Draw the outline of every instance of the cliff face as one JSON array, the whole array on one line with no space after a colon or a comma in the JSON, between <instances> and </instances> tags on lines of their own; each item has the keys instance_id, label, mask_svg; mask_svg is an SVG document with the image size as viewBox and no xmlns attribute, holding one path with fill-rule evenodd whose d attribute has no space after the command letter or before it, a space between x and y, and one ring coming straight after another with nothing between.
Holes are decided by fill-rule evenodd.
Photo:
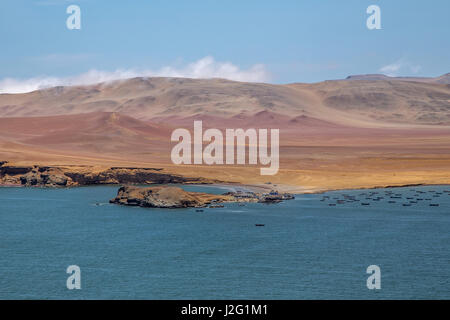
<instances>
[{"instance_id":1,"label":"cliff face","mask_svg":"<svg viewBox=\"0 0 450 320\"><path fill-rule=\"evenodd\" d=\"M163 187L141 188L129 186L123 186L118 191L116 198L110 200L110 202L122 205L137 206L155 208L177 208L200 207L204 207L213 202L219 203L222 202L230 202L235 200L234 197L223 195L217 195L195 192L189 192L177 187Z\"/></svg>"},{"instance_id":2,"label":"cliff face","mask_svg":"<svg viewBox=\"0 0 450 320\"><path fill-rule=\"evenodd\" d=\"M97 170L93 167L66 167L24 166L13 166L7 165L7 162L3 161L0 164L0 185L17 185L28 186L51 187L64 187L94 185L105 184L157 184L180 183L208 183L210 182L200 178L188 178L162 172L162 169L154 168L129 168L115 167Z\"/></svg>"}]
</instances>

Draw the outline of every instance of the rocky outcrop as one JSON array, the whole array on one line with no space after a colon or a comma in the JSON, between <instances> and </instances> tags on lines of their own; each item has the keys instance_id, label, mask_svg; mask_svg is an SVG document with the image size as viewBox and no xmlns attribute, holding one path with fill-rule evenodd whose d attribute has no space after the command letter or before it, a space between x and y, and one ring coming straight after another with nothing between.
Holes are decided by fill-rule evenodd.
<instances>
[{"instance_id":1,"label":"rocky outcrop","mask_svg":"<svg viewBox=\"0 0 450 320\"><path fill-rule=\"evenodd\" d=\"M0 185L14 185L33 186L62 187L70 185L69 177L68 179L61 170L56 168L42 168L35 166L3 166L0 167Z\"/></svg>"},{"instance_id":2,"label":"rocky outcrop","mask_svg":"<svg viewBox=\"0 0 450 320\"><path fill-rule=\"evenodd\" d=\"M277 203L281 202L285 200L291 200L296 199L294 195L286 193L281 194L272 189L270 193L266 193L260 194L252 192L246 192L240 191L228 192L224 195L228 195L240 200L248 202L256 202L269 204L272 203Z\"/></svg>"},{"instance_id":3,"label":"rocky outcrop","mask_svg":"<svg viewBox=\"0 0 450 320\"><path fill-rule=\"evenodd\" d=\"M112 168L99 172L78 172L66 171L64 174L70 178L74 183L81 185L110 184L120 184L124 183L137 184L158 184L177 183L196 182L201 180L199 179L195 179L185 178L180 176L162 173L157 169L129 168Z\"/></svg>"},{"instance_id":4,"label":"rocky outcrop","mask_svg":"<svg viewBox=\"0 0 450 320\"><path fill-rule=\"evenodd\" d=\"M278 203L287 200L291 200L295 199L295 196L292 195L287 193L281 194L273 190L271 192L267 194L263 194L259 196L259 201L257 202L269 204L272 203Z\"/></svg>"},{"instance_id":5,"label":"rocky outcrop","mask_svg":"<svg viewBox=\"0 0 450 320\"><path fill-rule=\"evenodd\" d=\"M7 175L20 175L25 174L33 170L33 167L25 166L6 166L2 165L0 168L0 176Z\"/></svg>"},{"instance_id":6,"label":"rocky outcrop","mask_svg":"<svg viewBox=\"0 0 450 320\"><path fill-rule=\"evenodd\" d=\"M163 172L163 169L153 168L135 168L117 167L109 168L81 167L34 166L5 166L6 161L0 168L0 185L17 185L47 187L63 187L92 185L113 184L164 184L209 183L214 182L200 178L190 178Z\"/></svg>"},{"instance_id":7,"label":"rocky outcrop","mask_svg":"<svg viewBox=\"0 0 450 320\"><path fill-rule=\"evenodd\" d=\"M63 187L68 186L69 182L69 178L63 174L60 170L56 169L51 169L47 171L41 171L36 168L31 171L20 177L20 181L22 185L29 186L35 186L58 187Z\"/></svg>"},{"instance_id":8,"label":"rocky outcrop","mask_svg":"<svg viewBox=\"0 0 450 320\"><path fill-rule=\"evenodd\" d=\"M235 200L232 196L216 195L194 192L189 192L177 187L162 187L142 188L130 186L124 186L119 189L116 197L109 202L122 205L156 208L177 208L200 207L204 207L211 203L230 202Z\"/></svg>"},{"instance_id":9,"label":"rocky outcrop","mask_svg":"<svg viewBox=\"0 0 450 320\"><path fill-rule=\"evenodd\" d=\"M219 208L224 206L219 203L230 202L239 202L241 203L248 202L277 203L286 200L295 199L292 195L285 194L281 195L276 194L258 194L251 192L229 192L222 195L217 195L195 192L189 192L177 187L159 187L143 188L131 186L123 186L118 191L116 198L110 200L109 202L121 205L136 206L154 208L177 208L200 207L205 207L209 205L210 208Z\"/></svg>"}]
</instances>

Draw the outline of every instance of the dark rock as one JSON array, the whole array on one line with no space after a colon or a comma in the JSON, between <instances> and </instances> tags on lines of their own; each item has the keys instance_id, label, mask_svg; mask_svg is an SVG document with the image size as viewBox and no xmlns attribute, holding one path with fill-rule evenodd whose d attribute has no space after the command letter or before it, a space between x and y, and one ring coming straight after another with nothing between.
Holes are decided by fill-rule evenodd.
<instances>
[{"instance_id":1,"label":"dark rock","mask_svg":"<svg viewBox=\"0 0 450 320\"><path fill-rule=\"evenodd\" d=\"M0 169L0 175L22 175L27 173L33 170L33 167L23 166L1 166Z\"/></svg>"}]
</instances>

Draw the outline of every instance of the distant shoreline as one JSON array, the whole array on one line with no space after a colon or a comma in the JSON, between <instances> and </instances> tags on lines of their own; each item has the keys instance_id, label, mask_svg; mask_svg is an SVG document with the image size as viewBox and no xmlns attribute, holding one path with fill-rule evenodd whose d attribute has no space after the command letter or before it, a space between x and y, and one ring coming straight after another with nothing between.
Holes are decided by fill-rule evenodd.
<instances>
[{"instance_id":1,"label":"distant shoreline","mask_svg":"<svg viewBox=\"0 0 450 320\"><path fill-rule=\"evenodd\" d=\"M307 179L303 184L294 174L275 178L269 182L262 179L256 179L243 169L231 168L226 173L213 171L206 172L201 171L202 167L194 171L182 170L185 168L167 168L163 166L141 167L119 166L48 165L28 164L23 165L13 164L6 161L0 161L0 187L34 187L61 188L102 185L140 185L147 186L168 184L193 185L199 185L217 187L233 192L240 191L249 191L260 194L267 193L273 190L280 193L301 194L319 194L324 192L344 190L359 190L408 187L450 185L447 179L434 179L429 175L427 179L410 178L404 177L400 179L394 176L384 179L371 179L366 175L355 175L354 179L339 180L334 177L323 176L318 180ZM290 185L290 180L298 182Z\"/></svg>"},{"instance_id":2,"label":"distant shoreline","mask_svg":"<svg viewBox=\"0 0 450 320\"><path fill-rule=\"evenodd\" d=\"M300 188L296 186L280 185L281 184L273 185L259 185L231 183L216 183L214 184L208 184L208 185L233 191L235 192L239 190L257 192L269 192L272 190L276 190L279 192L286 192L294 194L320 194L328 192L339 191L371 190L394 188L422 187L443 186L450 186L450 184L428 184L424 183L416 184L389 185L384 186L366 187L344 188L333 188L327 189L319 188L315 190L313 189L304 189L303 192L289 192L288 190L296 189Z\"/></svg>"},{"instance_id":3,"label":"distant shoreline","mask_svg":"<svg viewBox=\"0 0 450 320\"><path fill-rule=\"evenodd\" d=\"M225 183L170 183L167 185L177 185L196 186L218 188L232 192L242 191L243 192L268 193L272 190L300 195L301 194L322 194L328 192L346 191L365 190L372 190L394 188L422 187L443 186L450 186L450 184L428 184L424 183L418 184L390 185L385 186L367 187L343 188L324 189L322 188L314 190L315 189L306 189L301 192L289 192L285 190L299 189L295 186L277 185L259 185L232 183L223 182ZM125 185L131 185L126 183L113 183L109 184L98 184L82 185L62 187L31 186L15 184L0 184L0 188L34 188L57 189L64 189L88 187L99 187L104 186L119 187ZM161 184L133 184L137 186L148 187L157 186Z\"/></svg>"}]
</instances>

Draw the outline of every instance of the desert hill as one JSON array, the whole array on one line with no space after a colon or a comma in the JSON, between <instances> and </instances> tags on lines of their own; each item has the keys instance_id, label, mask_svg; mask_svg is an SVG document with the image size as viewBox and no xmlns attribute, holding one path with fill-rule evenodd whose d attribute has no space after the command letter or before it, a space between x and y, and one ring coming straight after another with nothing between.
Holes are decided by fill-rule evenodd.
<instances>
[{"instance_id":1,"label":"desert hill","mask_svg":"<svg viewBox=\"0 0 450 320\"><path fill-rule=\"evenodd\" d=\"M450 85L440 83L394 80L349 80L328 81L312 84L299 84L279 85L259 83L247 83L216 79L152 78L136 78L88 86L66 87L58 87L21 94L0 94L0 117L32 117L62 115L71 115L96 112L114 112L131 116L142 121L154 119L170 122L172 117L213 116L228 119L241 116L248 117L263 111L280 114L293 118L304 115L330 122L362 127L398 125L450 125Z\"/></svg>"},{"instance_id":2,"label":"desert hill","mask_svg":"<svg viewBox=\"0 0 450 320\"><path fill-rule=\"evenodd\" d=\"M0 94L0 162L7 161L10 166L79 166L78 170L103 172L109 167L159 168L165 173L214 180L252 184L281 188L288 191L301 191L411 184L450 184L450 85L429 81L405 81L401 79L361 79L328 81L312 84L297 83L285 85L239 82L217 79L204 80L171 78L136 78L88 86L58 87L21 94ZM202 120L204 128L280 128L280 169L277 175L268 177L259 175L259 166L243 166L173 165L170 159L170 151L174 144L169 140L173 129L183 127L192 131L194 120Z\"/></svg>"},{"instance_id":3,"label":"desert hill","mask_svg":"<svg viewBox=\"0 0 450 320\"><path fill-rule=\"evenodd\" d=\"M97 112L84 114L41 117L0 118L0 147L2 140L19 145L24 149L29 148L40 148L48 151L77 155L102 155L131 157L136 152L152 154L155 149L167 148L167 142L171 132L168 127L161 125L153 125L122 114L106 112ZM127 154L122 153L127 150Z\"/></svg>"},{"instance_id":4,"label":"desert hill","mask_svg":"<svg viewBox=\"0 0 450 320\"><path fill-rule=\"evenodd\" d=\"M356 75L352 75L348 76L345 80L369 80L374 81L378 80L391 81L407 81L422 82L433 83L450 84L450 72L438 77L395 77L389 76L382 74L374 74Z\"/></svg>"},{"instance_id":5,"label":"desert hill","mask_svg":"<svg viewBox=\"0 0 450 320\"><path fill-rule=\"evenodd\" d=\"M315 85L315 92L321 99L322 104L331 109L343 111L348 115L361 116L372 120L372 122L388 122L390 123L448 125L450 124L450 85L407 81L375 81L362 80L358 81L335 81L323 82Z\"/></svg>"}]
</instances>

